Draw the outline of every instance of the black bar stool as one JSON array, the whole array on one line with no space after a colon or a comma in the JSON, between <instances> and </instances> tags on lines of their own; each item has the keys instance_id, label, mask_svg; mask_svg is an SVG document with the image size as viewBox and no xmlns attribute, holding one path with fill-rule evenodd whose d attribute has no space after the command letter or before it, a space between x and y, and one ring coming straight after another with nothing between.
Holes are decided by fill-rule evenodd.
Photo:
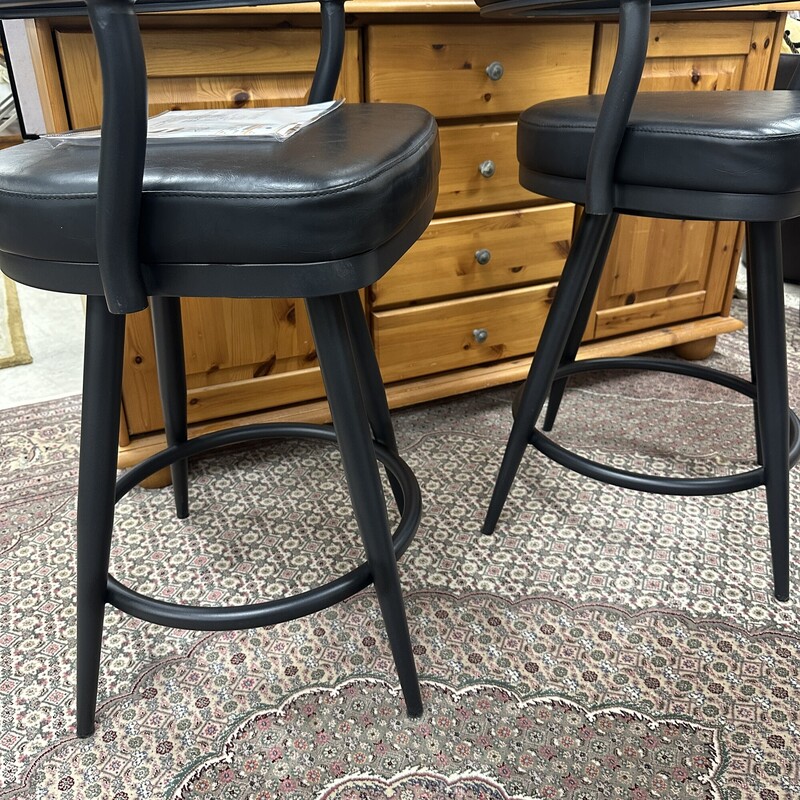
<instances>
[{"instance_id":1,"label":"black bar stool","mask_svg":"<svg viewBox=\"0 0 800 800\"><path fill-rule=\"evenodd\" d=\"M651 10L743 5L747 0L688 0L477 0L485 15L516 17L618 13L620 17L620 40L607 94L544 102L522 112L517 130L521 185L538 193L579 204L585 208L528 376L516 405L516 415L484 525L484 533L493 533L527 444L579 473L619 486L651 492L690 495L728 493L765 485L767 497L775 596L782 601L789 597L789 469L800 457L800 424L788 405L781 257L780 221L800 216L800 82L795 78L792 92L665 92L637 94L647 51ZM746 221L749 259L749 322L752 381L747 381L703 367L644 358L602 359L574 363L611 241L619 212L642 216ZM754 399L759 466L743 474L705 479L664 478L628 472L595 463L555 444L535 426L549 391L550 400L543 428L549 431L555 420L568 375L598 368L661 370L710 380Z\"/></svg>"},{"instance_id":2,"label":"black bar stool","mask_svg":"<svg viewBox=\"0 0 800 800\"><path fill-rule=\"evenodd\" d=\"M424 109L398 105L345 104L284 142L242 138L147 140L146 71L135 11L177 10L249 3L204 1L53 0L0 0L0 18L88 13L99 50L103 82L102 137L95 139L39 139L0 153L0 267L10 278L40 288L88 295L77 523L77 725L79 737L93 734L105 603L150 622L191 629L224 630L270 625L329 607L374 582L409 715L420 715L422 704L396 563L416 531L420 516L420 492L413 474L399 456L383 387L357 291L382 276L429 225L437 195L439 162L437 123ZM188 515L186 458L221 446L278 437L314 439L338 445L367 562L332 582L295 596L244 606L213 608L177 605L141 595L108 575L115 502L146 476L172 465L178 516ZM179 297L305 297L334 426L250 425L188 440ZM150 297L153 312L159 377L169 447L115 480L125 315L146 307ZM309 99L315 103L333 98L344 50L344 0L322 0L322 47ZM390 531L377 462L386 468L401 517L393 537Z\"/></svg>"}]
</instances>

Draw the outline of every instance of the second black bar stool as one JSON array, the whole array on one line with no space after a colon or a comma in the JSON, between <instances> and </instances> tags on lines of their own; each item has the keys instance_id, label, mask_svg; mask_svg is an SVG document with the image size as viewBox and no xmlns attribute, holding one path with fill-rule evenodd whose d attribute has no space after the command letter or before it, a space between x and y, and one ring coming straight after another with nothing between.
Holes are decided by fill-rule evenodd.
<instances>
[{"instance_id":1,"label":"second black bar stool","mask_svg":"<svg viewBox=\"0 0 800 800\"><path fill-rule=\"evenodd\" d=\"M735 492L761 485L766 486L775 595L781 601L789 598L789 469L800 457L800 422L789 409L781 257L780 221L800 216L800 91L766 92L662 92L637 94L649 41L651 0L477 0L484 14L515 17L565 15L579 13L620 14L619 44L607 94L544 102L522 112L517 129L521 184L534 192L585 206L583 214L522 394L484 525L484 533L493 532L528 443L560 463L593 478L627 488L682 495L701 495ZM584 331L619 213L656 217L746 221L749 258L749 323L752 381L698 366L651 359L602 359L573 363ZM740 475L698 479L665 478L633 473L598 464L558 446L535 427L549 391L551 397L543 429L552 427L567 375L598 368L660 370L708 379L754 399L759 464ZM743 5L743 0L652 1L653 9Z\"/></svg>"}]
</instances>

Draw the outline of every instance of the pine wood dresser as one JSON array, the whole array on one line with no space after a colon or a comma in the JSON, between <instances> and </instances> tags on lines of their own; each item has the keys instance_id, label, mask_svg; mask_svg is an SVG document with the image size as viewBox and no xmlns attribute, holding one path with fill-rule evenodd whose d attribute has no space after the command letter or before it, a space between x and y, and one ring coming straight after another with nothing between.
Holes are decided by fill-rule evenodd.
<instances>
[{"instance_id":1,"label":"pine wood dresser","mask_svg":"<svg viewBox=\"0 0 800 800\"><path fill-rule=\"evenodd\" d=\"M575 208L523 191L517 184L515 117L527 105L548 98L602 92L609 77L618 30L615 22L601 19L510 24L483 21L468 0L352 0L348 5L347 46L339 93L350 102L409 102L427 107L440 121L443 164L436 218L419 242L390 273L367 291L364 301L391 404L396 407L523 378L570 246ZM701 357L712 350L716 336L742 326L729 312L741 236L737 223L623 219L587 330L582 355L627 354L673 345L686 357ZM307 92L317 52L316 5L286 7L148 16L141 19L150 83L150 110L302 103ZM291 300L189 300L184 305L190 424L200 432L248 419L321 420L328 414L304 307ZM712 91L770 88L774 79L785 17L779 7L655 17L642 89ZM100 112L99 71L92 38L83 20L50 20L27 23L48 125L53 131L98 124ZM158 447L162 423L149 315L142 311L128 325L120 464L131 465Z\"/></svg>"}]
</instances>

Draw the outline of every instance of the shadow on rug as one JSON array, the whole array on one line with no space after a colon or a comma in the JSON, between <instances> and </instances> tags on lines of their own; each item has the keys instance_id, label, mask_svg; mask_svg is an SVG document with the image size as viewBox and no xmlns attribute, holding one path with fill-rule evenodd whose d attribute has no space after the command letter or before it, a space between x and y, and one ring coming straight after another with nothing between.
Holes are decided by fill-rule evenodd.
<instances>
[{"instance_id":1,"label":"shadow on rug","mask_svg":"<svg viewBox=\"0 0 800 800\"><path fill-rule=\"evenodd\" d=\"M270 629L214 634L168 630L107 611L97 734L79 742L73 733L74 537L79 399L75 398L0 413L0 697L0 798L141 799L253 798L517 800L521 798L731 798L781 800L800 794L798 570L793 569L793 600L783 605L772 600L766 508L762 489L717 498L683 498L636 494L574 476L530 451L494 537L481 537L479 530L510 423L511 386L396 413L400 449L420 479L425 507L423 524L400 568L427 708L422 720L406 718L375 597L370 590L326 611ZM121 502L111 569L122 582L165 599L202 604L250 602L308 588L345 571L362 560L336 453L309 443L274 443L232 451L193 463L190 520L174 520L170 492L136 490ZM752 410L744 398L689 378L615 373L582 377L570 385L554 434L563 444L622 467L691 475L728 473L753 465ZM746 334L721 338L711 364L747 376ZM789 318L790 388L795 406L800 402L800 331ZM799 528L797 480L793 479L793 525Z\"/></svg>"}]
</instances>

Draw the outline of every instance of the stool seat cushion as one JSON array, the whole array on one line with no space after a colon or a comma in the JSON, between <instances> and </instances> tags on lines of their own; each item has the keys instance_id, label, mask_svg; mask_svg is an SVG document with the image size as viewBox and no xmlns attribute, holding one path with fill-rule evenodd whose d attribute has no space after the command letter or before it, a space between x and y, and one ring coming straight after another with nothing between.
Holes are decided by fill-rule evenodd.
<instances>
[{"instance_id":1,"label":"stool seat cushion","mask_svg":"<svg viewBox=\"0 0 800 800\"><path fill-rule=\"evenodd\" d=\"M391 239L408 223L436 190L439 165L437 126L431 115L418 107L387 104L345 104L283 142L254 138L152 139L148 141L140 224L140 254L143 262L153 264L258 264L322 262L346 258L374 250ZM63 262L96 263L95 226L99 138L41 138L0 152L0 251L34 259Z\"/></svg>"},{"instance_id":2,"label":"stool seat cushion","mask_svg":"<svg viewBox=\"0 0 800 800\"><path fill-rule=\"evenodd\" d=\"M637 94L617 163L615 183L709 192L773 195L800 191L800 92L719 91L715 92L646 92ZM591 145L603 97L596 95L544 102L523 111L518 128L518 156L522 170L564 178L585 180Z\"/></svg>"}]
</instances>

